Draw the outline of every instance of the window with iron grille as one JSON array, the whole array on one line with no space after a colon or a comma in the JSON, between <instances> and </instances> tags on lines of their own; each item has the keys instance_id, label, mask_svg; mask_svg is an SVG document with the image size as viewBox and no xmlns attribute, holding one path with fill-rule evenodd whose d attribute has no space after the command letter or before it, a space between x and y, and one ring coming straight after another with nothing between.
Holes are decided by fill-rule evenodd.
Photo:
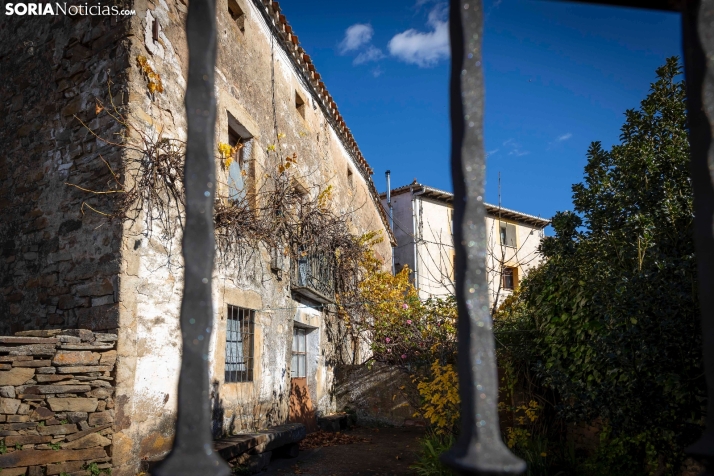
<instances>
[{"instance_id":1,"label":"window with iron grille","mask_svg":"<svg viewBox=\"0 0 714 476\"><path fill-rule=\"evenodd\" d=\"M254 333L254 323L255 311L238 307L232 305L228 305L227 313L225 367L225 382L248 382L253 381L254 347L253 337Z\"/></svg>"},{"instance_id":2,"label":"window with iron grille","mask_svg":"<svg viewBox=\"0 0 714 476\"><path fill-rule=\"evenodd\" d=\"M306 355L306 329L298 327L294 327L293 334L292 354L291 373L291 378L299 378L306 377L306 366L307 362Z\"/></svg>"}]
</instances>

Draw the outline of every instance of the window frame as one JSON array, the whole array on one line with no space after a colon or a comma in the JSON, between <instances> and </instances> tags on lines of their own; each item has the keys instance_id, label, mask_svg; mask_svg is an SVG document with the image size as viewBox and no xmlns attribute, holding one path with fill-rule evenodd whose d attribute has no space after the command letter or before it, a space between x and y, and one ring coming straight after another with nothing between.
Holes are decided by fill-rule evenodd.
<instances>
[{"instance_id":1,"label":"window frame","mask_svg":"<svg viewBox=\"0 0 714 476\"><path fill-rule=\"evenodd\" d=\"M307 378L307 341L308 329L298 326L293 326L293 335L291 353L291 378ZM302 360L303 364L302 368L303 372L300 372L300 360ZM300 349L300 339L302 339L303 346L301 351Z\"/></svg>"},{"instance_id":2,"label":"window frame","mask_svg":"<svg viewBox=\"0 0 714 476\"><path fill-rule=\"evenodd\" d=\"M499 224L499 235L500 245L512 248L517 248L517 228L516 224L501 221Z\"/></svg>"},{"instance_id":3,"label":"window frame","mask_svg":"<svg viewBox=\"0 0 714 476\"><path fill-rule=\"evenodd\" d=\"M518 282L518 267L504 266L501 273L501 288L504 290L508 290L513 291L517 288ZM510 285L511 286L507 285L507 281L510 276Z\"/></svg>"},{"instance_id":4,"label":"window frame","mask_svg":"<svg viewBox=\"0 0 714 476\"><path fill-rule=\"evenodd\" d=\"M224 383L236 383L253 382L254 378L255 352L255 310L244 308L230 304L227 307L226 324L224 370ZM242 365L243 369L238 368ZM233 366L237 368L228 368ZM235 336L235 340L231 339Z\"/></svg>"},{"instance_id":5,"label":"window frame","mask_svg":"<svg viewBox=\"0 0 714 476\"><path fill-rule=\"evenodd\" d=\"M227 193L228 199L237 202L241 201L247 197L252 175L248 168L248 163L251 158L254 137L250 133L243 125L228 112L227 143L232 147L236 148L231 163L226 170Z\"/></svg>"}]
</instances>

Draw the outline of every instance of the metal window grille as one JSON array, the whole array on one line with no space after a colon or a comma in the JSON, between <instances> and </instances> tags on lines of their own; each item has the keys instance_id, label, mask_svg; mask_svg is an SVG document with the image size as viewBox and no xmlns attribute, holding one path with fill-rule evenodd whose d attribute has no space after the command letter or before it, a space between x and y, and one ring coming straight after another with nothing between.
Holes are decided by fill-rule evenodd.
<instances>
[{"instance_id":1,"label":"metal window grille","mask_svg":"<svg viewBox=\"0 0 714 476\"><path fill-rule=\"evenodd\" d=\"M253 381L254 345L254 319L255 311L234 306L228 304L228 309L226 337L225 378L225 382L248 382Z\"/></svg>"},{"instance_id":2,"label":"metal window grille","mask_svg":"<svg viewBox=\"0 0 714 476\"><path fill-rule=\"evenodd\" d=\"M292 353L291 376L293 378L299 378L306 377L306 366L307 362L306 345L306 331L304 328L294 327L293 334Z\"/></svg>"}]
</instances>

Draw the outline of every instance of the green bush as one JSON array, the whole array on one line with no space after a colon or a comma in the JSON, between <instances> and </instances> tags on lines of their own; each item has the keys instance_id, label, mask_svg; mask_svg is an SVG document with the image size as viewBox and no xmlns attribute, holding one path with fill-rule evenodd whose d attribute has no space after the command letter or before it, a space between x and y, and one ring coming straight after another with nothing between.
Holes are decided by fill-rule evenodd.
<instances>
[{"instance_id":1,"label":"green bush","mask_svg":"<svg viewBox=\"0 0 714 476\"><path fill-rule=\"evenodd\" d=\"M598 421L606 425L598 450L580 467L583 474L641 475L661 471L674 475L683 457L683 449L700 435L705 399L693 237L693 197L689 175L689 148L686 125L685 88L677 58L670 58L657 71L657 79L638 110L627 110L620 143L605 151L598 141L591 144L583 183L573 185L574 211L556 213L551 222L556 236L546 237L539 248L545 262L522 281L520 291L503 306L494 318L501 367L511 368L510 385L518 381L525 393L536 393L538 402L545 402L548 426L540 436L566 441L561 422L590 423Z\"/></svg>"},{"instance_id":2,"label":"green bush","mask_svg":"<svg viewBox=\"0 0 714 476\"><path fill-rule=\"evenodd\" d=\"M447 467L440 462L440 456L452 446L455 440L452 434L439 434L430 430L421 441L421 449L420 456L417 462L410 467L420 476L454 476L455 474Z\"/></svg>"}]
</instances>

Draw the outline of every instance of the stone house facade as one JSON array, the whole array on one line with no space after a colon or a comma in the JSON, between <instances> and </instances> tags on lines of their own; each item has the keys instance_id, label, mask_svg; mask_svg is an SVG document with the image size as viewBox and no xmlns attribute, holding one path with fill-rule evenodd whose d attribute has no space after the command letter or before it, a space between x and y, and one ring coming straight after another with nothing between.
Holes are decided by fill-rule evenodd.
<instances>
[{"instance_id":1,"label":"stone house facade","mask_svg":"<svg viewBox=\"0 0 714 476\"><path fill-rule=\"evenodd\" d=\"M136 475L141 460L160 459L172 445L181 344L178 316L181 296L180 230L151 221L151 211L141 210L129 219L110 219L103 214L114 207L120 193L98 193L129 186L131 166L143 152L116 145L133 138L185 140L186 126L183 101L188 63L185 33L186 1L138 0L124 4L136 14L125 16L7 16L0 31L0 99L6 113L0 117L0 250L0 336L35 329L86 329L118 335L112 402L113 428L110 463L115 475ZM217 160L216 195L226 199L258 183L276 154L296 155L296 186L312 195L332 184L331 209L348 217L354 235L378 231L385 239L375 247L378 256L389 262L392 236L371 176L372 172L310 59L275 2L258 0L217 0L218 54L216 71L217 143L241 144L237 173ZM263 248L243 262L217 262L214 272L214 325L211 336L211 394L216 435L263 427L303 416L334 411L333 370L341 352L349 352L330 327L337 325L330 297L292 280L290 261L276 265L271 250ZM296 398L303 415L291 415L291 400ZM123 116L111 116L116 106Z\"/></svg>"},{"instance_id":2,"label":"stone house facade","mask_svg":"<svg viewBox=\"0 0 714 476\"><path fill-rule=\"evenodd\" d=\"M412 270L412 277L422 299L441 297L454 294L453 194L415 182L411 184L393 189L391 193L394 233L397 243L394 249L394 264L397 271L406 265ZM500 303L517 288L519 279L540 262L537 250L549 220L485 203L486 210L488 286L490 303ZM381 196L385 212L390 213L385 192Z\"/></svg>"}]
</instances>

